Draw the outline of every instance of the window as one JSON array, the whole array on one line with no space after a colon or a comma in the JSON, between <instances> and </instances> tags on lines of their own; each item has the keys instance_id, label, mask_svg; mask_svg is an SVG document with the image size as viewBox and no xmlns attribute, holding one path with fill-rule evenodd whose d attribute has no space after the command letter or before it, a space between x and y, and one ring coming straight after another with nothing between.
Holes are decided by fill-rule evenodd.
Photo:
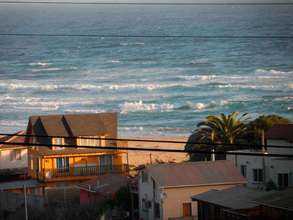
<instances>
[{"instance_id":1,"label":"window","mask_svg":"<svg viewBox=\"0 0 293 220\"><path fill-rule=\"evenodd\" d=\"M279 173L278 176L278 183L279 187L288 187L289 183L289 174L287 173Z\"/></svg>"},{"instance_id":2,"label":"window","mask_svg":"<svg viewBox=\"0 0 293 220\"><path fill-rule=\"evenodd\" d=\"M64 145L64 143L63 138L53 138L52 140L52 144L55 145ZM53 150L61 150L65 148L61 147L55 146L57 147L52 147Z\"/></svg>"},{"instance_id":3,"label":"window","mask_svg":"<svg viewBox=\"0 0 293 220\"><path fill-rule=\"evenodd\" d=\"M191 203L183 203L183 217L187 217L192 216L192 210Z\"/></svg>"},{"instance_id":4,"label":"window","mask_svg":"<svg viewBox=\"0 0 293 220\"><path fill-rule=\"evenodd\" d=\"M263 170L261 169L253 169L253 181L256 182L263 182Z\"/></svg>"},{"instance_id":5,"label":"window","mask_svg":"<svg viewBox=\"0 0 293 220\"><path fill-rule=\"evenodd\" d=\"M158 203L154 203L154 217L156 218L160 218L160 204Z\"/></svg>"},{"instance_id":6,"label":"window","mask_svg":"<svg viewBox=\"0 0 293 220\"><path fill-rule=\"evenodd\" d=\"M69 170L69 158L67 157L58 157L60 158L56 158L56 163L57 171L60 172L68 172Z\"/></svg>"},{"instance_id":7,"label":"window","mask_svg":"<svg viewBox=\"0 0 293 220\"><path fill-rule=\"evenodd\" d=\"M10 159L11 161L16 160L21 160L21 149L14 149L16 150L11 150L10 155Z\"/></svg>"},{"instance_id":8,"label":"window","mask_svg":"<svg viewBox=\"0 0 293 220\"><path fill-rule=\"evenodd\" d=\"M142 179L143 184L144 182L148 182L148 175L146 171L142 171L141 177Z\"/></svg>"},{"instance_id":9,"label":"window","mask_svg":"<svg viewBox=\"0 0 293 220\"><path fill-rule=\"evenodd\" d=\"M246 165L241 165L240 167L241 173L243 177L246 177L246 167L247 169Z\"/></svg>"},{"instance_id":10,"label":"window","mask_svg":"<svg viewBox=\"0 0 293 220\"><path fill-rule=\"evenodd\" d=\"M98 139L86 139L86 137L83 137L79 139L79 145L82 146L100 146L100 140ZM92 136L88 136L88 138L97 138L99 137Z\"/></svg>"}]
</instances>

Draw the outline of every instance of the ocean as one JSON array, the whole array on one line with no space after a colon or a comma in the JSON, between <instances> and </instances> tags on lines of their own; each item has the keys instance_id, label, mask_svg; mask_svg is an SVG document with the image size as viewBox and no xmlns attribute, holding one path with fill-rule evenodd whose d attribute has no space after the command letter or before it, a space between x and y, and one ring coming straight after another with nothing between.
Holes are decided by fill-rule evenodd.
<instances>
[{"instance_id":1,"label":"ocean","mask_svg":"<svg viewBox=\"0 0 293 220\"><path fill-rule=\"evenodd\" d=\"M112 111L119 112L119 135L137 136L152 135L189 135L196 127L197 123L209 115L237 111L250 114L251 119L263 114L277 114L293 119L293 39L268 39L238 38L222 39L210 38L206 39L190 38L160 38L62 37L0 36L0 132L15 132L26 127L29 115L90 113ZM82 34L119 35L186 35L211 36L293 36L293 6L167 6L85 5L32 5L28 4L12 5L0 4L0 33Z\"/></svg>"}]
</instances>

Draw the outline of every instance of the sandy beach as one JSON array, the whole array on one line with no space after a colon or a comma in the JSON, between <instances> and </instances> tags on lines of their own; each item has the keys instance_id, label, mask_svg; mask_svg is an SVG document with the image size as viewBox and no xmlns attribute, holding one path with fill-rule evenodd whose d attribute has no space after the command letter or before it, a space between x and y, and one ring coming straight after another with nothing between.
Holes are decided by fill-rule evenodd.
<instances>
[{"instance_id":1,"label":"sandy beach","mask_svg":"<svg viewBox=\"0 0 293 220\"><path fill-rule=\"evenodd\" d=\"M128 151L128 156L129 164L132 166L137 166L145 164L152 164L162 162L181 162L187 160L188 160L188 155L185 153L176 153L160 152L138 151L130 151L132 150ZM153 148L157 149L161 148L168 149L184 149L184 144L171 143L149 142L129 141L128 143L128 147L147 148ZM160 140L167 141L165 140L176 141L187 141L188 137L179 136L177 137L168 137L164 136L156 137L125 137L124 135L123 139L132 139L155 140Z\"/></svg>"}]
</instances>

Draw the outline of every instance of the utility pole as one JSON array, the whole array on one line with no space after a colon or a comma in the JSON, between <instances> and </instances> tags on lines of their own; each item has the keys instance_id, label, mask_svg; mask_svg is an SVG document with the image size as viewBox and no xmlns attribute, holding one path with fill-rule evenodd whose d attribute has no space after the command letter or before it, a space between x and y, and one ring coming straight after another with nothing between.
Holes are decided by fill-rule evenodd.
<instances>
[{"instance_id":1,"label":"utility pole","mask_svg":"<svg viewBox=\"0 0 293 220\"><path fill-rule=\"evenodd\" d=\"M25 220L28 220L28 214L27 201L26 186L24 183L24 199L25 213Z\"/></svg>"}]
</instances>

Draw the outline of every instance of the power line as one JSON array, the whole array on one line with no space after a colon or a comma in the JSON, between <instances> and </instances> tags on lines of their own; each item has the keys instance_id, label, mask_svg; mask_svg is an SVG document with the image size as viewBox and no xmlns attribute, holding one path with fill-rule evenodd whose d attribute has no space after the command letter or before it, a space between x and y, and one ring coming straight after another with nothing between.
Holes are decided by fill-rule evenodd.
<instances>
[{"instance_id":1,"label":"power line","mask_svg":"<svg viewBox=\"0 0 293 220\"><path fill-rule=\"evenodd\" d=\"M117 138L97 137L87 137L71 136L65 137L67 136L58 136L38 135L21 134L13 133L15 134L0 133L0 135L5 136L16 136L27 137L48 138L54 138L75 139L80 139L99 140L120 141L137 142L158 143L182 144L198 145L213 146L220 146L243 147L247 148L253 144L238 144L239 143L232 144L226 143L228 144L220 143L210 143L191 141L180 141L168 140L148 139L138 139L130 138L132 139L126 138ZM291 146L271 145L267 146L273 148L293 149L293 147ZM262 145L254 144L253 143L254 148L258 148L265 147Z\"/></svg>"},{"instance_id":2,"label":"power line","mask_svg":"<svg viewBox=\"0 0 293 220\"><path fill-rule=\"evenodd\" d=\"M229 155L240 155L251 156L272 157L282 157L293 158L293 154L280 154L258 153L250 153L242 152L220 151L192 150L182 149L183 150L176 149L156 148L152 148L130 147L126 147L104 146L95 146L73 145L68 145L52 144L24 143L20 143L10 142L0 141L0 144L19 146L44 147L54 147L77 148L97 149L116 150L120 150L141 151L161 152L178 153L183 153L204 154L208 154Z\"/></svg>"},{"instance_id":3,"label":"power line","mask_svg":"<svg viewBox=\"0 0 293 220\"><path fill-rule=\"evenodd\" d=\"M93 38L181 38L202 39L293 39L293 35L287 35L289 36L283 35L249 35L245 36L221 35L134 35L112 34L64 34L34 33L0 33L0 36L5 36L26 37L72 37Z\"/></svg>"},{"instance_id":4,"label":"power line","mask_svg":"<svg viewBox=\"0 0 293 220\"><path fill-rule=\"evenodd\" d=\"M233 2L221 2L223 3L217 2L208 2L210 3L200 2L197 3L193 2L180 2L182 3L176 2L123 2L84 2L64 1L0 1L0 4L40 4L61 5L129 5L150 6L288 6L293 5L293 3L287 2L281 2L275 3L271 2L254 2L256 3L250 2Z\"/></svg>"}]
</instances>

